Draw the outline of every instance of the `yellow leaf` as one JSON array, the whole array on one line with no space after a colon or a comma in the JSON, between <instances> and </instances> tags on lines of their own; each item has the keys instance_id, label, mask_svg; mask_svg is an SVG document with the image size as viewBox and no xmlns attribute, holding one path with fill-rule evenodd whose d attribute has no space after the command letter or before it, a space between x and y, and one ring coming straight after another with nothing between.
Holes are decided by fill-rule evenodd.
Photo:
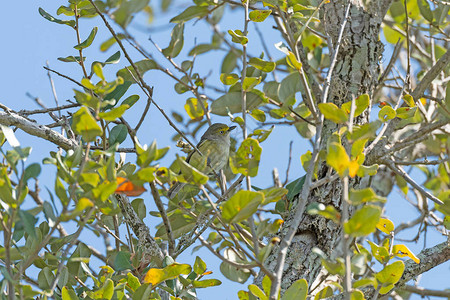
<instances>
[{"instance_id":1,"label":"yellow leaf","mask_svg":"<svg viewBox=\"0 0 450 300\"><path fill-rule=\"evenodd\" d=\"M360 165L357 160L351 160L349 164L349 176L353 178L355 177L357 172L359 169Z\"/></svg>"},{"instance_id":2,"label":"yellow leaf","mask_svg":"<svg viewBox=\"0 0 450 300\"><path fill-rule=\"evenodd\" d=\"M381 231L387 234L390 234L394 229L395 228L393 222L388 219L382 218L381 218L378 223L376 227Z\"/></svg>"},{"instance_id":3,"label":"yellow leaf","mask_svg":"<svg viewBox=\"0 0 450 300\"><path fill-rule=\"evenodd\" d=\"M348 154L347 154L345 149L342 145L335 142L332 142L328 147L326 160L327 164L334 168L338 174L342 177L346 174L345 173L348 169L350 162L350 160Z\"/></svg>"},{"instance_id":4,"label":"yellow leaf","mask_svg":"<svg viewBox=\"0 0 450 300\"><path fill-rule=\"evenodd\" d=\"M403 257L407 256L412 259L412 260L418 264L420 263L420 259L411 252L405 245L401 244L399 245L394 245L393 250L393 254L399 257Z\"/></svg>"},{"instance_id":5,"label":"yellow leaf","mask_svg":"<svg viewBox=\"0 0 450 300\"><path fill-rule=\"evenodd\" d=\"M79 199L78 203L76 205L75 211L78 212L80 212L89 207L93 207L94 205L92 201L87 198L83 197L84 198Z\"/></svg>"}]
</instances>

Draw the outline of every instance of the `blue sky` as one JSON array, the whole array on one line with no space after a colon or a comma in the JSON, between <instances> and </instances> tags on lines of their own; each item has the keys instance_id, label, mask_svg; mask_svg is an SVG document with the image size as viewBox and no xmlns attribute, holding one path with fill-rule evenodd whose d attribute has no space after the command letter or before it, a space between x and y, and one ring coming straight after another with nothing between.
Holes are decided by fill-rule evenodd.
<instances>
[{"instance_id":1,"label":"blue sky","mask_svg":"<svg viewBox=\"0 0 450 300\"><path fill-rule=\"evenodd\" d=\"M0 52L3 58L3 69L1 74L2 90L0 102L15 110L40 108L26 94L30 94L41 99L49 108L55 105L47 73L43 68L47 61L51 68L80 80L82 76L81 69L74 65L58 61L56 57L63 57L77 54L73 47L76 43L75 32L69 27L49 22L39 15L38 6L55 15L56 10L63 2L54 0L25 2L21 1L6 1L0 13L0 25L3 43ZM293 180L304 174L300 161L300 155L310 148L309 142L300 137L294 127L277 127L266 142L262 143L263 149L262 161L258 176L252 180L252 184L263 188L272 185L271 172L274 167L278 168L282 181L284 181L290 141L293 141L292 161L289 178ZM156 109L152 107L138 136L142 144L150 144L155 138L160 146L172 145L171 150L161 164L169 164L179 152L171 138L174 132ZM178 95L173 90L174 82L161 72L151 71L146 74L145 79L148 84L154 87L154 100L168 112L174 111L183 112L184 103L190 95ZM248 282L244 285L229 282L221 276L218 266L220 262L205 250L195 254L203 257L209 268L214 270L213 277L223 280L223 285L215 288L209 288L199 292L200 299L236 299L238 289L246 289ZM119 49L116 45L105 53L98 52L99 44L108 38L107 30L97 18L92 20L82 20L80 27L83 38L87 36L93 26L99 26L99 31L93 45L84 52L89 63L95 60L104 60ZM417 214L401 195L399 191L393 191L387 204L386 215L392 219L396 225L406 220L414 218ZM186 25L185 48L180 57L186 57L186 53L196 44L209 42L211 38L204 23L191 21ZM15 133L23 146L33 146L33 151L27 163L40 161L56 148L46 141L28 136L19 131ZM422 276L420 285L438 289L448 287L449 262ZM224 52L214 52L197 58L198 69L203 75L212 70L211 77L218 81L219 71ZM64 104L67 99L73 99L73 84L52 74L60 104ZM135 24L147 25L144 18L139 18L129 27L144 47L162 61L162 56L158 55L154 47L148 40L149 34L136 30ZM272 45L281 39L269 24L262 28L272 56L280 57L281 53ZM239 11L235 11L227 22L220 22L221 29L242 29L243 17ZM44 165L40 178L41 185L52 189L54 182L54 166ZM263 51L253 26L250 26L250 37L249 52L257 56ZM170 29L151 33L151 38L163 48L169 44ZM141 100L134 109L124 117L135 124L145 104ZM111 80L116 71L128 64L122 55L121 63L104 70ZM444 241L444 237L434 232L429 232L427 247ZM170 17L157 11L154 26L165 25ZM193 264L195 257L188 252L179 258L179 262ZM142 195L146 202L148 210L156 210L152 203L150 193ZM423 248L423 240L416 245L412 245L410 249L417 253ZM213 121L228 123L230 119L213 115ZM154 218L146 218L147 224L151 227L160 222ZM45 124L51 122L48 117L38 116L36 120ZM135 60L143 59L131 48L130 52ZM242 141L241 132L235 132L235 139ZM129 92L141 94L137 87L132 87ZM249 121L250 130L256 128L256 123ZM175 1L175 6L181 10L183 6ZM414 229L409 235L405 234L405 238L414 236ZM134 162L134 156L129 155L128 160ZM91 235L85 235L82 239L89 240ZM416 178L422 183L423 179L416 174ZM176 59L180 64L182 59Z\"/></svg>"}]
</instances>

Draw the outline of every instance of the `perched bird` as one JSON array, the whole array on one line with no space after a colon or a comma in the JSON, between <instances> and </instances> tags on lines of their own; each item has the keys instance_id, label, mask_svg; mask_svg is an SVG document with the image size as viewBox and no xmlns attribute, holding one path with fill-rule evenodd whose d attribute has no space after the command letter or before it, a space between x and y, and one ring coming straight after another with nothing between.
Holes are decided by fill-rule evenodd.
<instances>
[{"instance_id":1,"label":"perched bird","mask_svg":"<svg viewBox=\"0 0 450 300\"><path fill-rule=\"evenodd\" d=\"M217 173L225 167L228 161L230 144L230 132L236 128L236 126L228 127L226 124L216 123L210 126L202 136L200 141L196 147L201 152L201 156L195 149L187 155L186 162L203 173L208 174L212 174ZM173 199L186 183L176 182L170 189L167 194L169 199Z\"/></svg>"}]
</instances>

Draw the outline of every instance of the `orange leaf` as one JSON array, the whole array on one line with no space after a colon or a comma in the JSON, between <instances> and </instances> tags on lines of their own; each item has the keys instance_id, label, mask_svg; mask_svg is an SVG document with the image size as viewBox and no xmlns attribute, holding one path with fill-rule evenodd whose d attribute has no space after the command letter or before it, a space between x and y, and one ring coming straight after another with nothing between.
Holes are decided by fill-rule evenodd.
<instances>
[{"instance_id":1,"label":"orange leaf","mask_svg":"<svg viewBox=\"0 0 450 300\"><path fill-rule=\"evenodd\" d=\"M146 191L146 190L143 186L139 186L134 184L127 179L122 177L117 177L117 181L118 187L115 191L115 193L121 193L127 196L134 197L141 195L142 193Z\"/></svg>"}]
</instances>

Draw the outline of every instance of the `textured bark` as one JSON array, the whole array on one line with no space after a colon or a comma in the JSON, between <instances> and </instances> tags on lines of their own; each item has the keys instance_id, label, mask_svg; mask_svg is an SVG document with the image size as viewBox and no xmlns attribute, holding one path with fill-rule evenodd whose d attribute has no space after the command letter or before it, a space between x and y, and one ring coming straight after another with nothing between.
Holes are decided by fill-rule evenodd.
<instances>
[{"instance_id":1,"label":"textured bark","mask_svg":"<svg viewBox=\"0 0 450 300\"><path fill-rule=\"evenodd\" d=\"M358 1L352 1L349 19L344 33L330 85L330 91L327 101L334 103L338 106L364 93L372 95L379 75L379 64L383 49L383 46L379 40L379 35L381 18L374 19L372 14L365 10ZM310 216L305 213L289 250L284 268L281 287L283 291L300 278L305 278L311 286L321 271L321 260L311 251L315 246L330 255L339 241L340 234L340 227L333 222L322 217ZM334 45L336 44L348 1L331 1L325 4L321 12L321 20L324 25L325 31L330 37ZM328 205L332 205L341 211L342 186L340 181L334 181L311 191L306 203L319 202ZM336 124L329 122L325 122L322 134L322 148L326 147L326 143L332 132L336 130ZM275 270L279 248L275 249L266 262L269 269ZM287 219L280 233L281 238L285 235L291 225L293 213ZM369 111L366 111L363 115L355 119L355 124L362 124L368 122ZM323 164L319 168L319 179L326 176L328 169L327 165ZM351 181L351 186L358 185L359 181ZM256 283L262 281L262 276L258 276Z\"/></svg>"}]
</instances>

